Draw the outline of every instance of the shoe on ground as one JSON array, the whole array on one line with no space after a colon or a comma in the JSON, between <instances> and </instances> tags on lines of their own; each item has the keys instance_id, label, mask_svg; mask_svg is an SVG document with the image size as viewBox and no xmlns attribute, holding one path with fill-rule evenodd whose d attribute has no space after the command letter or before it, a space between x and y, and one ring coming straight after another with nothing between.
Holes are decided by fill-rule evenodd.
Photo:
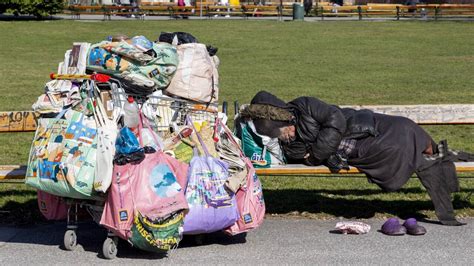
<instances>
[{"instance_id":1,"label":"shoe on ground","mask_svg":"<svg viewBox=\"0 0 474 266\"><path fill-rule=\"evenodd\" d=\"M423 226L418 225L418 224L415 218L409 218L403 223L403 227L407 228L406 229L407 234L417 236L426 234L427 231L426 230Z\"/></svg>"},{"instance_id":2,"label":"shoe on ground","mask_svg":"<svg viewBox=\"0 0 474 266\"><path fill-rule=\"evenodd\" d=\"M390 218L382 225L381 232L387 235L394 236L400 236L406 234L406 228L400 224L398 219L396 218Z\"/></svg>"}]
</instances>

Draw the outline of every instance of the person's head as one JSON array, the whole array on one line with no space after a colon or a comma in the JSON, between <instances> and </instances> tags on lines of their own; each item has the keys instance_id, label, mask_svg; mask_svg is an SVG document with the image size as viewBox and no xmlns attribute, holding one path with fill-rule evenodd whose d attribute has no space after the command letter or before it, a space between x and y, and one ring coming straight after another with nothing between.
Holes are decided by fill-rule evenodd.
<instances>
[{"instance_id":1,"label":"person's head","mask_svg":"<svg viewBox=\"0 0 474 266\"><path fill-rule=\"evenodd\" d=\"M296 129L294 125L290 125L285 127L280 128L280 133L278 137L279 140L287 143L296 139Z\"/></svg>"},{"instance_id":2,"label":"person's head","mask_svg":"<svg viewBox=\"0 0 474 266\"><path fill-rule=\"evenodd\" d=\"M257 133L263 135L267 136L271 138L277 138L282 141L287 142L294 140L296 137L296 127L289 122L283 121L278 121L266 119L254 119L253 122L255 126Z\"/></svg>"}]
</instances>

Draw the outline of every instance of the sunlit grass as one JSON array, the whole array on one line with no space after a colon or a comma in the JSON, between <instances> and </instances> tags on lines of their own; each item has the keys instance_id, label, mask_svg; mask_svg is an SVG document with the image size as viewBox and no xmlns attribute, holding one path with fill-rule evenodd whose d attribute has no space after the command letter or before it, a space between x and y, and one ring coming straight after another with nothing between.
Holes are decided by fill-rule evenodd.
<instances>
[{"instance_id":1,"label":"sunlit grass","mask_svg":"<svg viewBox=\"0 0 474 266\"><path fill-rule=\"evenodd\" d=\"M57 21L0 22L0 111L28 110L41 93L50 72L56 71L58 62L62 61L66 50L76 41L98 42L113 34L144 35L153 40L157 39L161 31L184 31L193 33L201 42L219 47L220 101L247 103L258 90L266 89L286 100L303 95L314 96L333 104L357 105L362 104L425 104L474 103L474 80L472 76L474 65L474 28L470 22L333 22L300 23L268 21L179 20L171 21L113 21L109 22ZM406 216L413 215L433 217L432 206L426 193L416 179L411 180L399 193L384 193L363 178L293 177L263 177L268 213L284 214L295 212L311 217L382 217L395 215ZM28 219L38 217L34 191L22 185L9 185L1 183L0 188L0 218L5 221ZM26 164L33 133L0 133L0 164ZM474 126L431 126L425 128L438 140L447 138L451 147L474 152ZM463 192L455 194L456 213L461 216L474 216L473 201L469 196L474 187L474 179L462 179Z\"/></svg>"}]
</instances>

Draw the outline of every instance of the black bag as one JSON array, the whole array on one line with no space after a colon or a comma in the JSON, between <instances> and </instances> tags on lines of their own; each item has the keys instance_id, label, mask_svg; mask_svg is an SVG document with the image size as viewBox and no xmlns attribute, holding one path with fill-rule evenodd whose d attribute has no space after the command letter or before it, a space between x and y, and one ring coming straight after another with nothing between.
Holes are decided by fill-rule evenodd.
<instances>
[{"instance_id":1,"label":"black bag","mask_svg":"<svg viewBox=\"0 0 474 266\"><path fill-rule=\"evenodd\" d=\"M175 37L176 36L178 42L177 45L179 45L189 43L198 43L198 40L194 36L189 33L183 32L161 32L159 37L158 40L160 42L168 42L166 43L172 44Z\"/></svg>"}]
</instances>

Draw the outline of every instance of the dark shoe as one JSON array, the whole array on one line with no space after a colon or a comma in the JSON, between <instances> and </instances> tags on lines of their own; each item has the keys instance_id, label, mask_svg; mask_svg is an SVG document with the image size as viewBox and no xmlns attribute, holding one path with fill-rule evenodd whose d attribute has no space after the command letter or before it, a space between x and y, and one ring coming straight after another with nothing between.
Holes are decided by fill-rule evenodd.
<instances>
[{"instance_id":1,"label":"dark shoe","mask_svg":"<svg viewBox=\"0 0 474 266\"><path fill-rule=\"evenodd\" d=\"M387 235L394 236L400 236L405 234L406 232L406 228L400 224L398 219L396 218L390 218L382 225L381 232Z\"/></svg>"},{"instance_id":2,"label":"dark shoe","mask_svg":"<svg viewBox=\"0 0 474 266\"><path fill-rule=\"evenodd\" d=\"M440 222L442 225L451 226L459 226L466 225L466 223L460 222L455 219L451 219L447 220L440 220Z\"/></svg>"},{"instance_id":3,"label":"dark shoe","mask_svg":"<svg viewBox=\"0 0 474 266\"><path fill-rule=\"evenodd\" d=\"M405 227L408 234L417 236L426 234L426 229L422 226L418 225L416 219L412 218L408 218L403 224L403 227Z\"/></svg>"}]
</instances>

